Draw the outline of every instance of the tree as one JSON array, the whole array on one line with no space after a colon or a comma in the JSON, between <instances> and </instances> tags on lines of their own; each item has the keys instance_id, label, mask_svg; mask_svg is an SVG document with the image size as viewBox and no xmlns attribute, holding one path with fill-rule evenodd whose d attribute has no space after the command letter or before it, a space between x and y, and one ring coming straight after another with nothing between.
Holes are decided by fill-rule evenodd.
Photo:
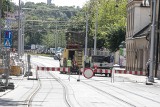
<instances>
[{"instance_id":1,"label":"tree","mask_svg":"<svg viewBox=\"0 0 160 107\"><path fill-rule=\"evenodd\" d=\"M2 0L2 16L4 19L5 12L4 14L5 11L12 12L14 11L14 5L16 5L8 0Z\"/></svg>"},{"instance_id":2,"label":"tree","mask_svg":"<svg viewBox=\"0 0 160 107\"><path fill-rule=\"evenodd\" d=\"M32 2L26 2L22 8L30 8L25 10L24 11L26 18L26 20L39 20L37 21L26 21L25 26L25 35L26 39L25 40L25 44L28 45L35 43L34 40L34 38L36 38L35 40L39 39L39 44L44 45L45 45L48 47L54 47L55 41L54 36L57 35L57 45L60 46L64 46L65 44L65 31L68 27L69 19L73 17L77 12L79 8L64 6L60 6L60 7L53 5L55 4L48 5L44 3L36 3L36 4ZM44 31L46 32L36 33L34 37L31 35L31 33L36 32L39 30ZM57 33L56 31L57 29ZM44 36L41 36L42 35Z\"/></svg>"},{"instance_id":3,"label":"tree","mask_svg":"<svg viewBox=\"0 0 160 107\"><path fill-rule=\"evenodd\" d=\"M105 47L110 50L113 51L115 51L118 47L121 42L121 41L125 41L125 35L126 17L126 8L127 0L117 0L119 2L116 2L116 0L94 0L90 0L83 8L84 11L88 11L89 15L89 38L93 38L93 37L95 34L95 23L97 20L98 24L97 39L98 45L97 43L97 48ZM96 18L96 13L98 13L98 18ZM117 38L120 41L116 42L113 41L117 41ZM112 44L113 43L115 44Z\"/></svg>"},{"instance_id":4,"label":"tree","mask_svg":"<svg viewBox=\"0 0 160 107\"><path fill-rule=\"evenodd\" d=\"M106 41L105 46L106 47L112 51L112 52L116 52L114 51L118 50L120 43L125 40L125 35L126 31L125 33L125 27L117 26L118 27L112 26L114 27L111 26L109 31L108 34L108 35L105 40Z\"/></svg>"}]
</instances>

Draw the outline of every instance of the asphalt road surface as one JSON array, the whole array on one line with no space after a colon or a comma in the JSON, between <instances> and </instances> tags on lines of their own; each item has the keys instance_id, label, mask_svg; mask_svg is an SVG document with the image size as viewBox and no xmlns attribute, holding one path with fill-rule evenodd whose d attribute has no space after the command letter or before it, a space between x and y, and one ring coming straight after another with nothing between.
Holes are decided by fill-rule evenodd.
<instances>
[{"instance_id":1,"label":"asphalt road surface","mask_svg":"<svg viewBox=\"0 0 160 107\"><path fill-rule=\"evenodd\" d=\"M142 82L134 82L125 77L117 76L116 78L117 82L111 83L111 77L106 77L102 75L96 75L90 79L86 79L83 75L74 75L62 74L58 71L46 71L38 70L38 80L27 80L27 77L15 81L18 81L17 88L0 97L0 106L8 107L15 106L22 107L26 106L37 107L160 107L160 85L147 85ZM51 67L59 67L59 61L52 58L46 57L35 56L31 56L31 60L33 76L28 78L36 78L36 66ZM78 78L81 81L77 81Z\"/></svg>"}]
</instances>

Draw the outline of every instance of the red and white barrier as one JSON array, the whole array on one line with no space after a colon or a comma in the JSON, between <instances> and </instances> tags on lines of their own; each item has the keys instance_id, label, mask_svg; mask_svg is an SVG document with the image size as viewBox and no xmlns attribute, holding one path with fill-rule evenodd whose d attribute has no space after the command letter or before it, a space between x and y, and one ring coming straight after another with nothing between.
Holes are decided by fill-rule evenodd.
<instances>
[{"instance_id":1,"label":"red and white barrier","mask_svg":"<svg viewBox=\"0 0 160 107\"><path fill-rule=\"evenodd\" d=\"M68 67L39 67L38 65L37 70L46 71L61 71L66 73L71 71L70 70ZM127 74L140 75L146 75L146 72L142 71L133 71L119 70L115 70L115 73L123 74ZM107 74L108 73L112 73L112 70L108 69L92 69L94 73L102 73ZM83 73L87 68L82 68L79 70Z\"/></svg>"},{"instance_id":2,"label":"red and white barrier","mask_svg":"<svg viewBox=\"0 0 160 107\"><path fill-rule=\"evenodd\" d=\"M109 73L112 73L112 70L104 69L94 69L93 72L96 73L107 73L105 74Z\"/></svg>"},{"instance_id":3,"label":"red and white barrier","mask_svg":"<svg viewBox=\"0 0 160 107\"><path fill-rule=\"evenodd\" d=\"M59 71L66 72L70 72L70 69L67 67L41 67L37 66L37 70L46 71Z\"/></svg>"},{"instance_id":4,"label":"red and white barrier","mask_svg":"<svg viewBox=\"0 0 160 107\"><path fill-rule=\"evenodd\" d=\"M140 75L146 75L146 72L142 71L132 71L120 70L116 70L115 73L123 74L127 74Z\"/></svg>"},{"instance_id":5,"label":"red and white barrier","mask_svg":"<svg viewBox=\"0 0 160 107\"><path fill-rule=\"evenodd\" d=\"M127 74L140 75L144 75L142 76L146 75L146 72L144 71L133 71L119 70L115 70L115 73L123 74ZM93 72L96 73L102 73L107 74L108 73L112 73L112 70L108 69L93 69ZM84 72L85 70L85 68L81 68L81 72Z\"/></svg>"}]
</instances>

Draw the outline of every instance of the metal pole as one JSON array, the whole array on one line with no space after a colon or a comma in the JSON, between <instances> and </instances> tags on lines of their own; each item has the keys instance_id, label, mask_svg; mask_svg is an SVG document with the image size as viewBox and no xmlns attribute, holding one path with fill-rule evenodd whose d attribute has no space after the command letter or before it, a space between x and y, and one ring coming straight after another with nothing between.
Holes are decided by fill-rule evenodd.
<instances>
[{"instance_id":1,"label":"metal pole","mask_svg":"<svg viewBox=\"0 0 160 107\"><path fill-rule=\"evenodd\" d=\"M31 68L30 65L30 55L27 55L28 67L28 73L27 71L28 79L29 79L31 69L30 71Z\"/></svg>"},{"instance_id":2,"label":"metal pole","mask_svg":"<svg viewBox=\"0 0 160 107\"><path fill-rule=\"evenodd\" d=\"M57 21L56 23L56 29L55 42L55 53L57 53Z\"/></svg>"},{"instance_id":3,"label":"metal pole","mask_svg":"<svg viewBox=\"0 0 160 107\"><path fill-rule=\"evenodd\" d=\"M95 26L95 30L94 43L94 55L96 55L96 50L97 46L96 48L97 44L97 24L98 26L97 22L98 12L98 8L96 11L96 19Z\"/></svg>"},{"instance_id":4,"label":"metal pole","mask_svg":"<svg viewBox=\"0 0 160 107\"><path fill-rule=\"evenodd\" d=\"M148 80L151 82L154 82L154 77L153 79L154 71L154 44L155 40L154 42L155 34L155 27L156 13L156 0L152 0L153 6L153 16L152 23L151 36L151 40L150 53L150 63L149 76Z\"/></svg>"},{"instance_id":5,"label":"metal pole","mask_svg":"<svg viewBox=\"0 0 160 107\"><path fill-rule=\"evenodd\" d=\"M22 14L22 10L20 10L20 29L21 27L20 32L20 55L22 58L23 50L23 29L22 18L23 18Z\"/></svg>"},{"instance_id":6,"label":"metal pole","mask_svg":"<svg viewBox=\"0 0 160 107\"><path fill-rule=\"evenodd\" d=\"M2 0L0 0L0 47L1 45L1 34L2 22L2 13L1 15L2 11Z\"/></svg>"},{"instance_id":7,"label":"metal pole","mask_svg":"<svg viewBox=\"0 0 160 107\"><path fill-rule=\"evenodd\" d=\"M22 27L22 55L24 55L24 26L25 24L24 19L25 17L23 15Z\"/></svg>"},{"instance_id":8,"label":"metal pole","mask_svg":"<svg viewBox=\"0 0 160 107\"><path fill-rule=\"evenodd\" d=\"M88 45L87 47L88 43L87 45L88 41L88 13L85 13L86 19L86 30L85 43L85 54L84 61L86 61L87 51L87 49Z\"/></svg>"},{"instance_id":9,"label":"metal pole","mask_svg":"<svg viewBox=\"0 0 160 107\"><path fill-rule=\"evenodd\" d=\"M6 81L5 85L7 88L9 80L7 79L9 79L10 71L10 51L6 49L6 69L7 67L6 76Z\"/></svg>"},{"instance_id":10,"label":"metal pole","mask_svg":"<svg viewBox=\"0 0 160 107\"><path fill-rule=\"evenodd\" d=\"M20 17L21 3L21 0L19 0L19 4L18 13L18 58L20 58L21 50L21 30L20 32L21 28L21 24Z\"/></svg>"}]
</instances>

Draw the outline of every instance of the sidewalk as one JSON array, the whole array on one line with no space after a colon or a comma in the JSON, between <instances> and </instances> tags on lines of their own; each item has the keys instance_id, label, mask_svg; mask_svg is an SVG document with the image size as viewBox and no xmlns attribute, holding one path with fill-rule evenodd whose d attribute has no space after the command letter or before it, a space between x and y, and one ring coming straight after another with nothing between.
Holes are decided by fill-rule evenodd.
<instances>
[{"instance_id":1,"label":"sidewalk","mask_svg":"<svg viewBox=\"0 0 160 107\"><path fill-rule=\"evenodd\" d=\"M11 79L9 79L9 82L13 82L15 87L15 89L18 85L23 79L23 75L21 76L10 76ZM11 91L12 91L12 89L8 89L3 92L0 92L0 97L6 94ZM4 82L6 80L1 80ZM17 80L19 81L16 81Z\"/></svg>"},{"instance_id":2,"label":"sidewalk","mask_svg":"<svg viewBox=\"0 0 160 107\"><path fill-rule=\"evenodd\" d=\"M129 80L134 82L141 83L146 83L146 80L149 79L145 76L141 76L129 74L115 74L115 78L116 80L116 76L117 78L120 77L121 77ZM160 85L160 80L158 78L154 78L154 83L152 84L156 85ZM117 81L115 81L115 82L116 82Z\"/></svg>"}]
</instances>

